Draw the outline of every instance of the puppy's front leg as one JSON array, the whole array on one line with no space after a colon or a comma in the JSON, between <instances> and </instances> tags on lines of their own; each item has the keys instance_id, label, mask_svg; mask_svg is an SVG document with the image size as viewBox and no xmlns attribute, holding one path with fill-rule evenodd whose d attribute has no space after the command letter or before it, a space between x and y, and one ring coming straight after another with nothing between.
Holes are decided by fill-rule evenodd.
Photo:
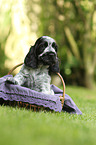
<instances>
[{"instance_id":1,"label":"puppy's front leg","mask_svg":"<svg viewBox=\"0 0 96 145\"><path fill-rule=\"evenodd\" d=\"M46 83L42 85L41 88L42 91L41 92L46 94L53 95L54 95L54 91L51 89L50 84Z\"/></svg>"},{"instance_id":2,"label":"puppy's front leg","mask_svg":"<svg viewBox=\"0 0 96 145\"><path fill-rule=\"evenodd\" d=\"M54 91L50 89L46 91L44 88L43 88L41 92L45 94L54 95Z\"/></svg>"},{"instance_id":3,"label":"puppy's front leg","mask_svg":"<svg viewBox=\"0 0 96 145\"><path fill-rule=\"evenodd\" d=\"M17 85L19 83L13 78L15 77L7 77L6 80L7 82L13 84Z\"/></svg>"},{"instance_id":4,"label":"puppy's front leg","mask_svg":"<svg viewBox=\"0 0 96 145\"><path fill-rule=\"evenodd\" d=\"M19 73L14 76L16 77L7 77L6 80L7 81L10 83L17 85L18 85L22 86L25 82L25 78L23 74L20 72Z\"/></svg>"}]
</instances>

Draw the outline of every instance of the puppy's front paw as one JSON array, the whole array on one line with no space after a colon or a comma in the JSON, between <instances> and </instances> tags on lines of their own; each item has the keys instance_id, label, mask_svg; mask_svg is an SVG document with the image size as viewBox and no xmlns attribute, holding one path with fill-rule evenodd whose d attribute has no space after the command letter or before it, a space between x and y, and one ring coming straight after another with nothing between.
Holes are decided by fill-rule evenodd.
<instances>
[{"instance_id":1,"label":"puppy's front paw","mask_svg":"<svg viewBox=\"0 0 96 145\"><path fill-rule=\"evenodd\" d=\"M7 80L6 81L9 83L17 85L19 83L13 78L9 77L5 79Z\"/></svg>"}]
</instances>

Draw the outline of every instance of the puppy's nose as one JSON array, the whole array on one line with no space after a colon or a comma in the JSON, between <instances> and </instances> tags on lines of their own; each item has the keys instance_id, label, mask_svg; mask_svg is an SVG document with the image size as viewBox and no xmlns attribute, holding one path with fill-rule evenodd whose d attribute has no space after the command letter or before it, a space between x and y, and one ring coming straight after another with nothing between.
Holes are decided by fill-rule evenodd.
<instances>
[{"instance_id":1,"label":"puppy's nose","mask_svg":"<svg viewBox=\"0 0 96 145\"><path fill-rule=\"evenodd\" d=\"M52 52L49 53L50 56L53 56L56 55Z\"/></svg>"}]
</instances>

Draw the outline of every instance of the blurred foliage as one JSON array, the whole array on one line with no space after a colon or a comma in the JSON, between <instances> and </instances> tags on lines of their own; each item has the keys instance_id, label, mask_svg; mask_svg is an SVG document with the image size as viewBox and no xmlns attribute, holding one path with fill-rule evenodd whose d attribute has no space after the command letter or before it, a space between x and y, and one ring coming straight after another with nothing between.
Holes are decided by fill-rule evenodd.
<instances>
[{"instance_id":1,"label":"blurred foliage","mask_svg":"<svg viewBox=\"0 0 96 145\"><path fill-rule=\"evenodd\" d=\"M56 41L59 47L58 50L58 55L60 59L60 67L61 73L65 80L66 84L70 84L81 85L91 88L94 84L94 80L96 81L96 0L79 0L81 1L73 0L41 0L43 1L37 0L0 0L0 27L1 25L0 34L0 57L1 62L0 65L0 74L1 76L5 74L2 70L8 69L18 63L22 62L24 57L26 54L30 46L34 44L35 40L39 37L43 35L47 35L53 37Z\"/></svg>"},{"instance_id":2,"label":"blurred foliage","mask_svg":"<svg viewBox=\"0 0 96 145\"><path fill-rule=\"evenodd\" d=\"M0 59L2 60L0 67L1 65L1 75L7 74L8 70L3 72L2 71L2 67L5 67L6 69L10 69L15 65L23 61L24 57L28 51L30 46L36 39L37 38L35 32L33 33L31 30L30 26L30 22L26 12L25 2L24 0L18 1L20 0L2 0L0 4L1 9L0 10L0 22L1 26L0 33L0 43L1 47L0 50L3 50L4 53Z\"/></svg>"},{"instance_id":3,"label":"blurred foliage","mask_svg":"<svg viewBox=\"0 0 96 145\"><path fill-rule=\"evenodd\" d=\"M4 9L4 5L2 5L2 0L0 3L0 75L6 73L7 69L5 69L4 65L5 61L7 58L7 56L5 56L5 51L4 50L6 42L10 32L11 23L10 8L9 6L7 9L6 5Z\"/></svg>"},{"instance_id":4,"label":"blurred foliage","mask_svg":"<svg viewBox=\"0 0 96 145\"><path fill-rule=\"evenodd\" d=\"M58 43L59 49L59 57L61 61L61 66L60 64L61 72L61 73L64 77L66 82L71 84L82 85L89 87L93 87L94 77L96 77L95 71L96 67L96 16L96 4L95 0L91 1L87 0L83 1L83 0L78 1L76 0L58 0L46 1L42 0L42 9L41 18L42 22L41 26L43 35L49 35L55 38Z\"/></svg>"}]
</instances>

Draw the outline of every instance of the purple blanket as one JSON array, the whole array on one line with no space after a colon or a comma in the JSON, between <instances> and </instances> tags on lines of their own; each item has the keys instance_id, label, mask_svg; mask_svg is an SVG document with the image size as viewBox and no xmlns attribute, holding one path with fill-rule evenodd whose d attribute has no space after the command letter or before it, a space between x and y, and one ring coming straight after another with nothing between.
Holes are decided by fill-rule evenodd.
<instances>
[{"instance_id":1,"label":"purple blanket","mask_svg":"<svg viewBox=\"0 0 96 145\"><path fill-rule=\"evenodd\" d=\"M17 85L15 85L11 84L6 81L6 77L13 77L12 75L8 75L6 76L5 76L1 78L0 79L0 98L4 100L15 101L19 101L26 102L30 104L35 104L37 105L46 107L57 112L57 111L62 112L60 111L65 111L71 113L78 114L82 114L82 113L78 108L71 98L66 94L65 95L65 99L63 107L63 110L62 108L59 96L63 94L63 91L57 87L53 85L51 85L51 87L53 90L55 94L56 95L48 95L43 93L37 92L28 88ZM0 103L1 105L1 101Z\"/></svg>"}]
</instances>

